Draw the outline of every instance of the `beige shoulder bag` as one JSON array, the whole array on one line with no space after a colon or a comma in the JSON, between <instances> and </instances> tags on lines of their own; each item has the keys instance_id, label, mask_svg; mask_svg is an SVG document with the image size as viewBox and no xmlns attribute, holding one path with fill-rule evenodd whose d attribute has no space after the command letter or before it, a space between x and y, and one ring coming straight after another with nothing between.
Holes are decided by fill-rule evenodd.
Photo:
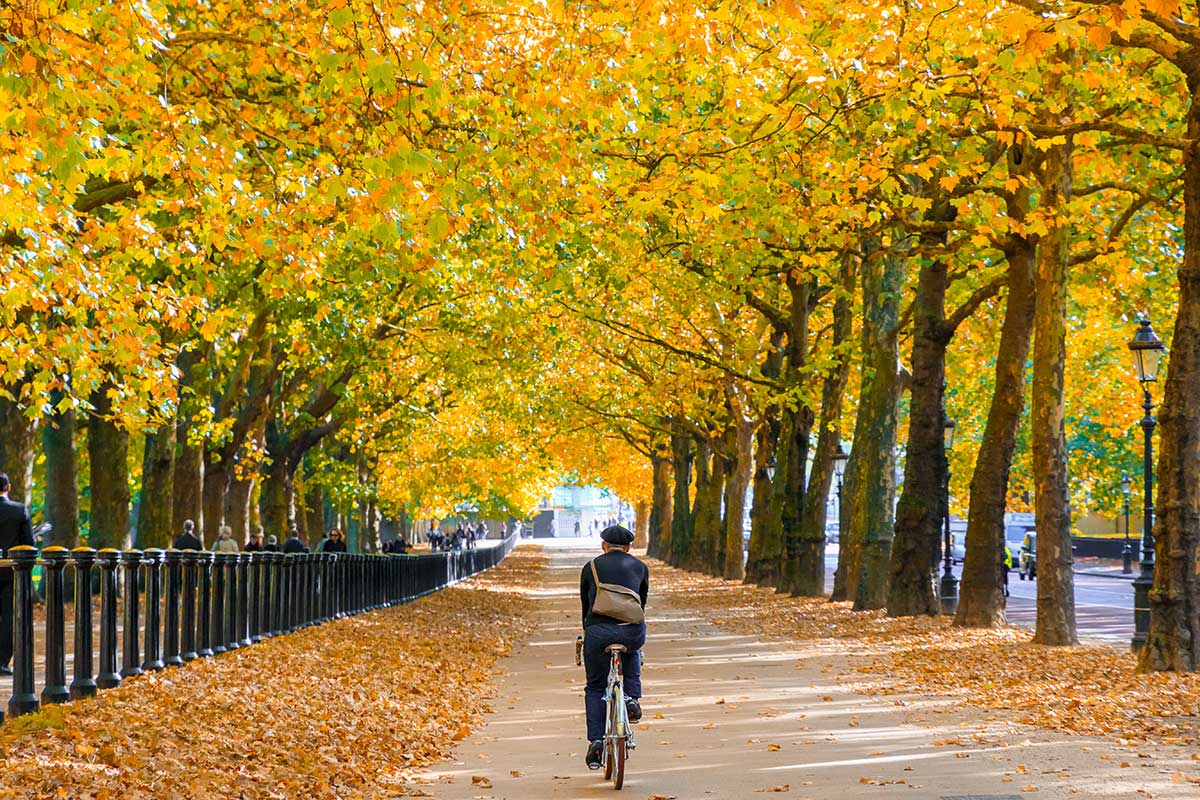
<instances>
[{"instance_id":1,"label":"beige shoulder bag","mask_svg":"<svg viewBox=\"0 0 1200 800\"><path fill-rule=\"evenodd\" d=\"M589 564L597 589L591 613L613 618L626 623L641 623L645 621L644 611L641 605L640 596L637 592L622 585L600 583L593 559Z\"/></svg>"}]
</instances>

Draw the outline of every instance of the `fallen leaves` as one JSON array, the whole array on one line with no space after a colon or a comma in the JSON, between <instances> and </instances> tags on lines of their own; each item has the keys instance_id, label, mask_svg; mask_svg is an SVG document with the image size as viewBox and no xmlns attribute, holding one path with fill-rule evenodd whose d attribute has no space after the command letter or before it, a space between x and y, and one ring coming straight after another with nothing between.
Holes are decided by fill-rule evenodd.
<instances>
[{"instance_id":1,"label":"fallen leaves","mask_svg":"<svg viewBox=\"0 0 1200 800\"><path fill-rule=\"evenodd\" d=\"M410 604L356 616L268 640L252 647L131 680L89 702L53 707L0 727L0 766L4 787L21 787L15 794L0 788L0 797L68 797L83 800L211 797L272 798L377 798L427 795L411 783L411 770L446 758L454 742L468 736L492 697L492 667L531 626L533 602L526 594L538 581L545 559L529 548L519 548L494 570Z\"/></svg>"}]
</instances>

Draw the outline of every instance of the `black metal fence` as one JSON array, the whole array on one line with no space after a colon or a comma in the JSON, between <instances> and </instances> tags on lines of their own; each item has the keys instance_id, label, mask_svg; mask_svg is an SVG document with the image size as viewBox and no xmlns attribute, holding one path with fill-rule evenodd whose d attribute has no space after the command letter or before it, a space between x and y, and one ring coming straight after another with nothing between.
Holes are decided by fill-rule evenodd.
<instances>
[{"instance_id":1,"label":"black metal fence","mask_svg":"<svg viewBox=\"0 0 1200 800\"><path fill-rule=\"evenodd\" d=\"M495 545L476 549L420 555L236 553L168 550L130 550L48 547L41 551L24 545L12 548L0 567L13 569L14 618L13 689L7 712L12 718L35 711L42 705L89 697L135 675L246 647L268 638L357 613L405 603L495 566L512 550L517 538L514 534ZM39 696L35 686L35 643L33 568L42 564L45 586L44 685ZM73 572L74 618L72 680L67 683L65 618L67 567ZM99 646L93 659L95 631L91 595L96 569L99 577ZM119 604L123 619L118 627Z\"/></svg>"}]
</instances>

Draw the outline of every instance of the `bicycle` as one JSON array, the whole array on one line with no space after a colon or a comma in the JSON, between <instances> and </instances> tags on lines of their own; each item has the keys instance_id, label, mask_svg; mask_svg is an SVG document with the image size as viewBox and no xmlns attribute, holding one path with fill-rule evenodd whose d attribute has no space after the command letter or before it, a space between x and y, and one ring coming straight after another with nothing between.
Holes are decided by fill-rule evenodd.
<instances>
[{"instance_id":1,"label":"bicycle","mask_svg":"<svg viewBox=\"0 0 1200 800\"><path fill-rule=\"evenodd\" d=\"M611 658L605 696L606 720L602 761L605 781L611 779L616 790L623 787L625 764L629 751L637 747L630 722L624 694L621 656L628 651L624 645L613 644L604 648ZM581 636L577 639L576 658L577 666L582 664L581 656L583 640Z\"/></svg>"}]
</instances>

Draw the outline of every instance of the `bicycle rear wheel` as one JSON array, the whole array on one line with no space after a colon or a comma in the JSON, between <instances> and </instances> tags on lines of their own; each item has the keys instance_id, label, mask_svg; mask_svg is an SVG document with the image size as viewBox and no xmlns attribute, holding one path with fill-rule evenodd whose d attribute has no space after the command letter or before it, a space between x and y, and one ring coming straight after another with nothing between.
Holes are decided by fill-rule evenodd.
<instances>
[{"instance_id":1,"label":"bicycle rear wheel","mask_svg":"<svg viewBox=\"0 0 1200 800\"><path fill-rule=\"evenodd\" d=\"M615 759L614 748L611 740L606 739L605 745L604 762L604 779L608 780L612 778L614 770L614 763Z\"/></svg>"},{"instance_id":2,"label":"bicycle rear wheel","mask_svg":"<svg viewBox=\"0 0 1200 800\"><path fill-rule=\"evenodd\" d=\"M622 736L615 740L613 748L613 760L612 779L615 790L619 790L623 787L624 772L627 750L627 742L626 737Z\"/></svg>"}]
</instances>

